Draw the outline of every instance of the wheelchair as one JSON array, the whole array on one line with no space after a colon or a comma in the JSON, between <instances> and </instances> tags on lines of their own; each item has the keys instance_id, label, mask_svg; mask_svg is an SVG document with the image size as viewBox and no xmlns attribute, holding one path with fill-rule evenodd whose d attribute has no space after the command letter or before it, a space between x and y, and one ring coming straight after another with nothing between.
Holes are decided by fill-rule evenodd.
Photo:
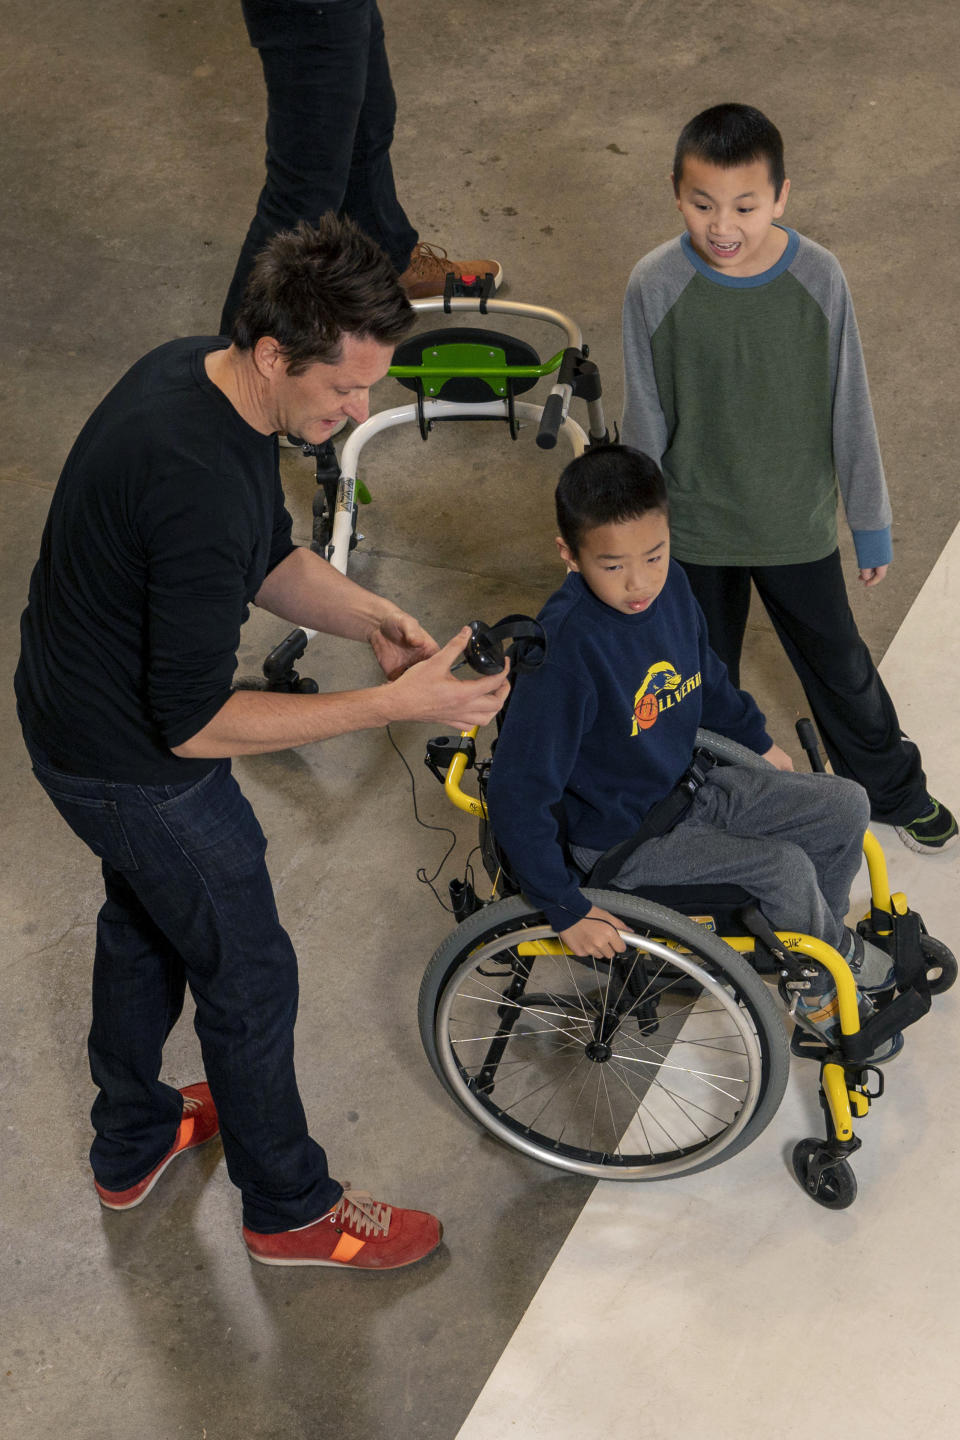
<instances>
[{"instance_id":1,"label":"wheelchair","mask_svg":"<svg viewBox=\"0 0 960 1440\"><path fill-rule=\"evenodd\" d=\"M877 1001L877 1012L861 1029L854 978L840 953L812 935L771 930L747 892L734 887L665 887L640 893L585 888L587 899L618 917L626 950L611 961L575 957L520 892L486 817L485 792L491 759L477 760L476 730L429 741L426 761L455 807L479 819L479 847L491 890L482 900L468 879L451 881L450 894L459 924L435 952L424 974L418 999L421 1037L432 1068L452 1098L490 1134L521 1153L557 1168L605 1180L644 1181L694 1174L731 1158L755 1141L775 1115L786 1088L791 1053L817 1061L825 1135L799 1140L792 1152L793 1173L811 1199L832 1210L850 1206L858 1190L850 1158L862 1144L853 1127L884 1093L884 1072L867 1061L881 1042L922 1017L957 977L957 962L948 948L930 935L901 893L891 893L883 851L870 831L863 840L871 887L871 908L856 928L892 956L897 984ZM810 960L825 966L837 984L841 1036L834 1047L796 1027L791 1041L773 987L788 1001L810 985ZM759 756L724 738L700 730L697 747L721 763L766 764ZM800 736L816 769L822 768L809 720ZM467 768L476 771L476 796L460 785Z\"/></svg>"}]
</instances>

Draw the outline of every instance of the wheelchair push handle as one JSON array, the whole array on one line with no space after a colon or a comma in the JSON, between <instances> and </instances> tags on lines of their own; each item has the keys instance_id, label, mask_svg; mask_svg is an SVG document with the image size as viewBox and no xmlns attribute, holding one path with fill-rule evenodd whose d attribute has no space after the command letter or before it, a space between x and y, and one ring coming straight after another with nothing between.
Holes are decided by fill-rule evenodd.
<instances>
[{"instance_id":1,"label":"wheelchair push handle","mask_svg":"<svg viewBox=\"0 0 960 1440\"><path fill-rule=\"evenodd\" d=\"M812 720L807 717L801 717L796 722L795 728L800 743L808 758L813 773L825 773L825 764L820 753L818 736Z\"/></svg>"}]
</instances>

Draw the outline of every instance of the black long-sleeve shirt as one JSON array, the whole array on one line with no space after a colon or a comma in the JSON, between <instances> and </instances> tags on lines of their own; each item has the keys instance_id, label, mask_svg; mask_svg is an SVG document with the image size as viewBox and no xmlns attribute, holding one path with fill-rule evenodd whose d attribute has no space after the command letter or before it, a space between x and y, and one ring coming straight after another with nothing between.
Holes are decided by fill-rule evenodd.
<instances>
[{"instance_id":1,"label":"black long-sleeve shirt","mask_svg":"<svg viewBox=\"0 0 960 1440\"><path fill-rule=\"evenodd\" d=\"M292 551L291 526L280 483L276 439L252 429L205 374L204 356L228 343L218 338L188 338L165 344L136 363L97 407L72 448L55 491L21 624L22 651L14 685L27 734L61 770L132 783L173 784L205 773L214 761L178 757L170 751L210 721L230 695L241 625L266 574Z\"/></svg>"}]
</instances>

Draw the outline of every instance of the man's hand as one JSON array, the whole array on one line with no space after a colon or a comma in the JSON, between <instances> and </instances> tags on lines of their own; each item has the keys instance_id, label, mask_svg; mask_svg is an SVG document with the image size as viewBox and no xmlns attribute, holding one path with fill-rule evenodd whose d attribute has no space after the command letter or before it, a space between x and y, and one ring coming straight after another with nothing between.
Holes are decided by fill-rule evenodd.
<instances>
[{"instance_id":1,"label":"man's hand","mask_svg":"<svg viewBox=\"0 0 960 1440\"><path fill-rule=\"evenodd\" d=\"M470 626L465 626L441 649L403 672L389 684L391 719L415 721L433 721L463 730L488 723L502 706L509 694L507 661L499 674L466 680L459 680L451 674L451 668L463 653L470 636Z\"/></svg>"},{"instance_id":2,"label":"man's hand","mask_svg":"<svg viewBox=\"0 0 960 1440\"><path fill-rule=\"evenodd\" d=\"M378 727L396 721L428 721L464 730L490 722L509 694L506 665L499 675L459 681L449 671L464 650L471 631L466 626L440 651L412 620L413 630L400 626L407 638L394 641L385 637L385 645L407 654L418 648L433 646L435 653L403 670L398 679L360 690L322 694L288 694L235 690L207 724L191 738L172 748L174 754L187 758L208 758L265 753L317 742L337 735Z\"/></svg>"},{"instance_id":3,"label":"man's hand","mask_svg":"<svg viewBox=\"0 0 960 1440\"><path fill-rule=\"evenodd\" d=\"M395 680L413 665L435 654L439 647L430 635L423 629L415 618L404 612L398 610L379 621L368 637L376 658L388 680Z\"/></svg>"},{"instance_id":4,"label":"man's hand","mask_svg":"<svg viewBox=\"0 0 960 1440\"><path fill-rule=\"evenodd\" d=\"M881 582L884 578L888 570L889 566L885 564L880 566L863 568L859 569L859 578L865 587L869 588Z\"/></svg>"},{"instance_id":5,"label":"man's hand","mask_svg":"<svg viewBox=\"0 0 960 1440\"><path fill-rule=\"evenodd\" d=\"M763 758L780 771L793 771L795 767L791 758L782 748L774 744L764 754Z\"/></svg>"},{"instance_id":6,"label":"man's hand","mask_svg":"<svg viewBox=\"0 0 960 1440\"><path fill-rule=\"evenodd\" d=\"M622 923L608 912L592 905L586 916L565 930L558 932L559 938L572 954L584 958L592 956L610 959L617 953L625 951L626 945L617 932Z\"/></svg>"}]
</instances>

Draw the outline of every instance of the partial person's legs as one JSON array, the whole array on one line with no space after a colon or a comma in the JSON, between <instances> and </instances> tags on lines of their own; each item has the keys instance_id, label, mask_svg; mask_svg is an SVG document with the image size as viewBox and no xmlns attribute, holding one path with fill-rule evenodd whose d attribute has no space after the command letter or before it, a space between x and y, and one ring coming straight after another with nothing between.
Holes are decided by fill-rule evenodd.
<instances>
[{"instance_id":1,"label":"partial person's legs","mask_svg":"<svg viewBox=\"0 0 960 1440\"><path fill-rule=\"evenodd\" d=\"M695 597L704 613L710 646L727 667L732 684L739 689L741 653L750 605L751 575L749 567L713 567L679 562L687 575Z\"/></svg>"},{"instance_id":2,"label":"partial person's legs","mask_svg":"<svg viewBox=\"0 0 960 1440\"><path fill-rule=\"evenodd\" d=\"M123 1190L156 1166L169 1148L180 1118L181 1096L158 1083L161 1045L180 1008L184 973L196 1003L196 1024L208 1082L218 1113L229 1174L242 1193L245 1223L267 1234L307 1224L336 1204L343 1188L329 1176L324 1152L309 1136L293 1067L293 1034L298 995L296 956L279 921L264 857L267 842L226 761L193 784L151 787L117 784L67 775L35 760L35 773L70 826L108 865L108 895L99 930L90 1061L101 1090L96 1106L95 1177L109 1189Z\"/></svg>"},{"instance_id":3,"label":"partial person's legs","mask_svg":"<svg viewBox=\"0 0 960 1440\"><path fill-rule=\"evenodd\" d=\"M351 219L383 249L399 274L406 270L419 237L398 200L390 157L396 117L396 99L390 73L382 20L375 2L372 7L365 95L356 126L351 165L341 213Z\"/></svg>"},{"instance_id":4,"label":"partial person's legs","mask_svg":"<svg viewBox=\"0 0 960 1440\"><path fill-rule=\"evenodd\" d=\"M860 865L862 840L869 812L861 787L826 776L797 774L735 766L717 766L697 792L689 814L671 833L645 842L620 871L614 883L622 889L668 884L738 884L751 893L774 928L798 930L819 937L834 946L842 945L850 887Z\"/></svg>"},{"instance_id":5,"label":"partial person's legs","mask_svg":"<svg viewBox=\"0 0 960 1440\"><path fill-rule=\"evenodd\" d=\"M696 794L688 817L666 836L643 843L616 877L616 887L641 891L645 885L734 883L749 891L774 929L804 932L826 941L849 960L853 958L853 938L844 925L851 883L859 868L862 838L868 819L868 801L861 787L835 777L722 766L713 770ZM836 1045L840 1030L836 985L827 968L811 961L810 992L796 996L792 1009L796 1019L828 1045ZM872 971L856 977L859 986L888 980L889 958L878 952L867 957ZM903 1048L901 1034L886 1040L870 1058L873 1064L891 1059ZM862 1024L874 1013L874 1005L862 988L858 1000ZM583 865L593 853L574 849L574 858Z\"/></svg>"},{"instance_id":6,"label":"partial person's legs","mask_svg":"<svg viewBox=\"0 0 960 1440\"><path fill-rule=\"evenodd\" d=\"M298 1000L297 962L290 940L280 923L264 858L266 842L258 822L224 761L196 784L165 799L140 786L136 801L128 797L125 818L139 868L126 879L181 955L196 1007L195 1023L207 1078L217 1109L229 1175L242 1192L245 1223L260 1231L276 1231L307 1223L335 1204L343 1188L329 1177L324 1151L309 1136L294 1069L293 1038Z\"/></svg>"},{"instance_id":7,"label":"partial person's legs","mask_svg":"<svg viewBox=\"0 0 960 1440\"><path fill-rule=\"evenodd\" d=\"M185 986L183 961L145 911L121 873L103 861L106 899L98 917L92 993L92 1023L87 1046L91 1075L99 1093L90 1112L96 1135L89 1155L98 1182L111 1191L124 1191L144 1178L174 1142L183 1109L180 1093L159 1080L163 1046L182 1011Z\"/></svg>"},{"instance_id":8,"label":"partial person's legs","mask_svg":"<svg viewBox=\"0 0 960 1440\"><path fill-rule=\"evenodd\" d=\"M841 948L845 917L850 905L850 888L861 866L863 838L869 822L869 803L862 786L838 777L723 765L715 767L708 775L701 815L725 834L756 839L777 849L782 842L800 849L813 868L816 886L830 917L829 929L815 928L807 931ZM806 917L796 913L797 896L793 889L783 902L794 909L793 918L786 922L793 928L805 929ZM799 901L808 915L819 906L804 890ZM755 886L752 873L740 883L750 890ZM756 892L766 913L764 896ZM780 899L767 902L780 908ZM791 887L795 876L787 878Z\"/></svg>"},{"instance_id":9,"label":"partial person's legs","mask_svg":"<svg viewBox=\"0 0 960 1440\"><path fill-rule=\"evenodd\" d=\"M417 237L396 197L389 154L396 106L384 48L382 22L373 0L338 0L316 7L303 6L302 33L294 46L280 16L261 0L247 0L247 24L260 55L267 90L266 177L227 295L219 330L228 335L256 257L272 235L305 219L313 224L327 211L350 213L384 248L400 273L405 269ZM361 114L364 122L359 144L363 159L353 164ZM367 104L368 76L373 89ZM371 47L375 61L370 72Z\"/></svg>"},{"instance_id":10,"label":"partial person's legs","mask_svg":"<svg viewBox=\"0 0 960 1440\"><path fill-rule=\"evenodd\" d=\"M800 565L756 568L753 573L759 594L802 685L834 771L861 783L870 798L872 818L894 824L912 822L930 805L918 747L902 737L896 711L854 622L844 581L838 550L821 561Z\"/></svg>"}]
</instances>

